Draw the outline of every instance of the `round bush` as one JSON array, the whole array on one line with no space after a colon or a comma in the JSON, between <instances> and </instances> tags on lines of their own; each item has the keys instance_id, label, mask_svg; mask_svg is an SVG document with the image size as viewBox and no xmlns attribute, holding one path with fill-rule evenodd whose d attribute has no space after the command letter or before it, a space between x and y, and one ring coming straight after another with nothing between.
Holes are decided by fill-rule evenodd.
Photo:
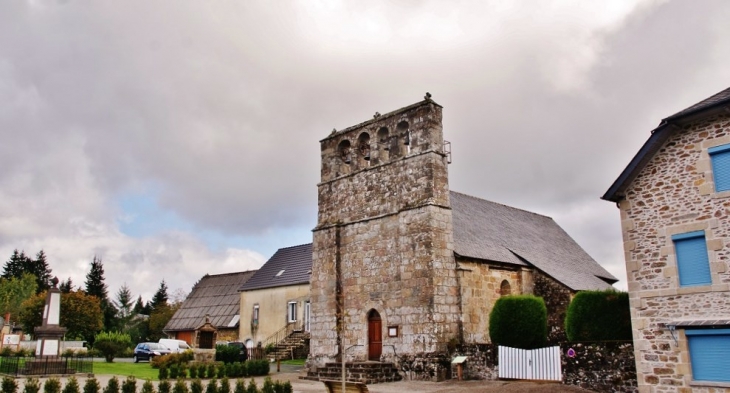
<instances>
[{"instance_id":1,"label":"round bush","mask_svg":"<svg viewBox=\"0 0 730 393\"><path fill-rule=\"evenodd\" d=\"M632 340L632 334L629 301L628 293L611 290L605 291L582 291L578 292L568 307L565 322L565 329L569 341L628 341Z\"/></svg>"},{"instance_id":2,"label":"round bush","mask_svg":"<svg viewBox=\"0 0 730 393\"><path fill-rule=\"evenodd\" d=\"M529 349L539 348L545 345L547 340L547 310L543 299L530 295L515 295L513 296L503 296L497 300L489 316L489 332L491 340L494 344L516 348Z\"/></svg>"}]
</instances>

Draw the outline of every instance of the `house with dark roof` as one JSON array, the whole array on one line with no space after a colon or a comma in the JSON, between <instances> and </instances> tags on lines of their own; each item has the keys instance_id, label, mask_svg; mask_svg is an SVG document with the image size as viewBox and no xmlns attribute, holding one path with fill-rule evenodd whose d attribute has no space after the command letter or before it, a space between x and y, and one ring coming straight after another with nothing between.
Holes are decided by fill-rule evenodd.
<instances>
[{"instance_id":1,"label":"house with dark roof","mask_svg":"<svg viewBox=\"0 0 730 393\"><path fill-rule=\"evenodd\" d=\"M292 331L308 331L308 322L310 317L309 288L312 260L312 243L279 249L249 280L239 286L241 310L240 336L249 348L260 343L266 345L266 340L278 333L281 340Z\"/></svg>"},{"instance_id":2,"label":"house with dark roof","mask_svg":"<svg viewBox=\"0 0 730 393\"><path fill-rule=\"evenodd\" d=\"M640 392L730 391L730 87L662 120L602 198L617 204L620 211L637 366L637 375Z\"/></svg>"},{"instance_id":3,"label":"house with dark roof","mask_svg":"<svg viewBox=\"0 0 730 393\"><path fill-rule=\"evenodd\" d=\"M205 324L207 319L213 327L217 328L217 340L230 341L237 341L239 337L240 311L240 296L237 290L252 277L256 271L241 272L203 276L194 286L191 292L167 324L163 330L171 338L182 340L197 348L199 328Z\"/></svg>"}]
</instances>

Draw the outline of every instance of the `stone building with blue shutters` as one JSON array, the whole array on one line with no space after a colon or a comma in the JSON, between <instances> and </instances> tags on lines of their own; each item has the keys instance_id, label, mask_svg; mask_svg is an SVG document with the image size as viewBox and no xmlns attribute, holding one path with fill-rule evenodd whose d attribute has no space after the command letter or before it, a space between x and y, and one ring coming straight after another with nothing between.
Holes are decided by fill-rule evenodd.
<instances>
[{"instance_id":1,"label":"stone building with blue shutters","mask_svg":"<svg viewBox=\"0 0 730 393\"><path fill-rule=\"evenodd\" d=\"M616 203L620 211L629 289L639 388L639 392L730 392L730 88L662 120L636 155L602 198Z\"/></svg>"}]
</instances>

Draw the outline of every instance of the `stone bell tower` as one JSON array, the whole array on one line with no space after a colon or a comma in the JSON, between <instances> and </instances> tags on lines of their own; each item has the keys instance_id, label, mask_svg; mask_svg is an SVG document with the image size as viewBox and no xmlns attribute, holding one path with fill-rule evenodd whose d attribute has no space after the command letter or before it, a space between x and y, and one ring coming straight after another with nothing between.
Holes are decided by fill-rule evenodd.
<instances>
[{"instance_id":1,"label":"stone bell tower","mask_svg":"<svg viewBox=\"0 0 730 393\"><path fill-rule=\"evenodd\" d=\"M348 361L380 360L391 361L397 356L445 350L448 340L459 337L460 307L453 249L453 234L447 170L448 158L444 148L442 124L442 107L431 100L428 93L425 100L383 115L376 113L373 119L331 134L321 141L321 181L318 185L318 221L313 238L313 262L311 280L311 341L310 364L319 365L339 359L343 347Z\"/></svg>"}]
</instances>

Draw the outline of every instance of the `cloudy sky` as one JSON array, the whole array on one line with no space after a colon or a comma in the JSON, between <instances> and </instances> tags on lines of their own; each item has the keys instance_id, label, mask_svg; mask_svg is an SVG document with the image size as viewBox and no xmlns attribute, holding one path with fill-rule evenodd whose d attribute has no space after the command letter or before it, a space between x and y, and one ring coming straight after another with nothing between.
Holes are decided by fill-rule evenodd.
<instances>
[{"instance_id":1,"label":"cloudy sky","mask_svg":"<svg viewBox=\"0 0 730 393\"><path fill-rule=\"evenodd\" d=\"M45 249L54 275L81 285L94 254L102 258L111 296L125 283L147 301L164 278L172 290L188 291L202 275L256 269L278 248L310 242L316 218L316 184L319 179L319 140L337 130L421 100L427 90L444 109L444 135L454 146L449 185L454 190L551 216L608 270L625 282L618 209L599 199L662 119L730 85L729 1L349 1L86 1L4 0L0 2L0 260L6 261L16 247L30 254Z\"/></svg>"}]
</instances>

